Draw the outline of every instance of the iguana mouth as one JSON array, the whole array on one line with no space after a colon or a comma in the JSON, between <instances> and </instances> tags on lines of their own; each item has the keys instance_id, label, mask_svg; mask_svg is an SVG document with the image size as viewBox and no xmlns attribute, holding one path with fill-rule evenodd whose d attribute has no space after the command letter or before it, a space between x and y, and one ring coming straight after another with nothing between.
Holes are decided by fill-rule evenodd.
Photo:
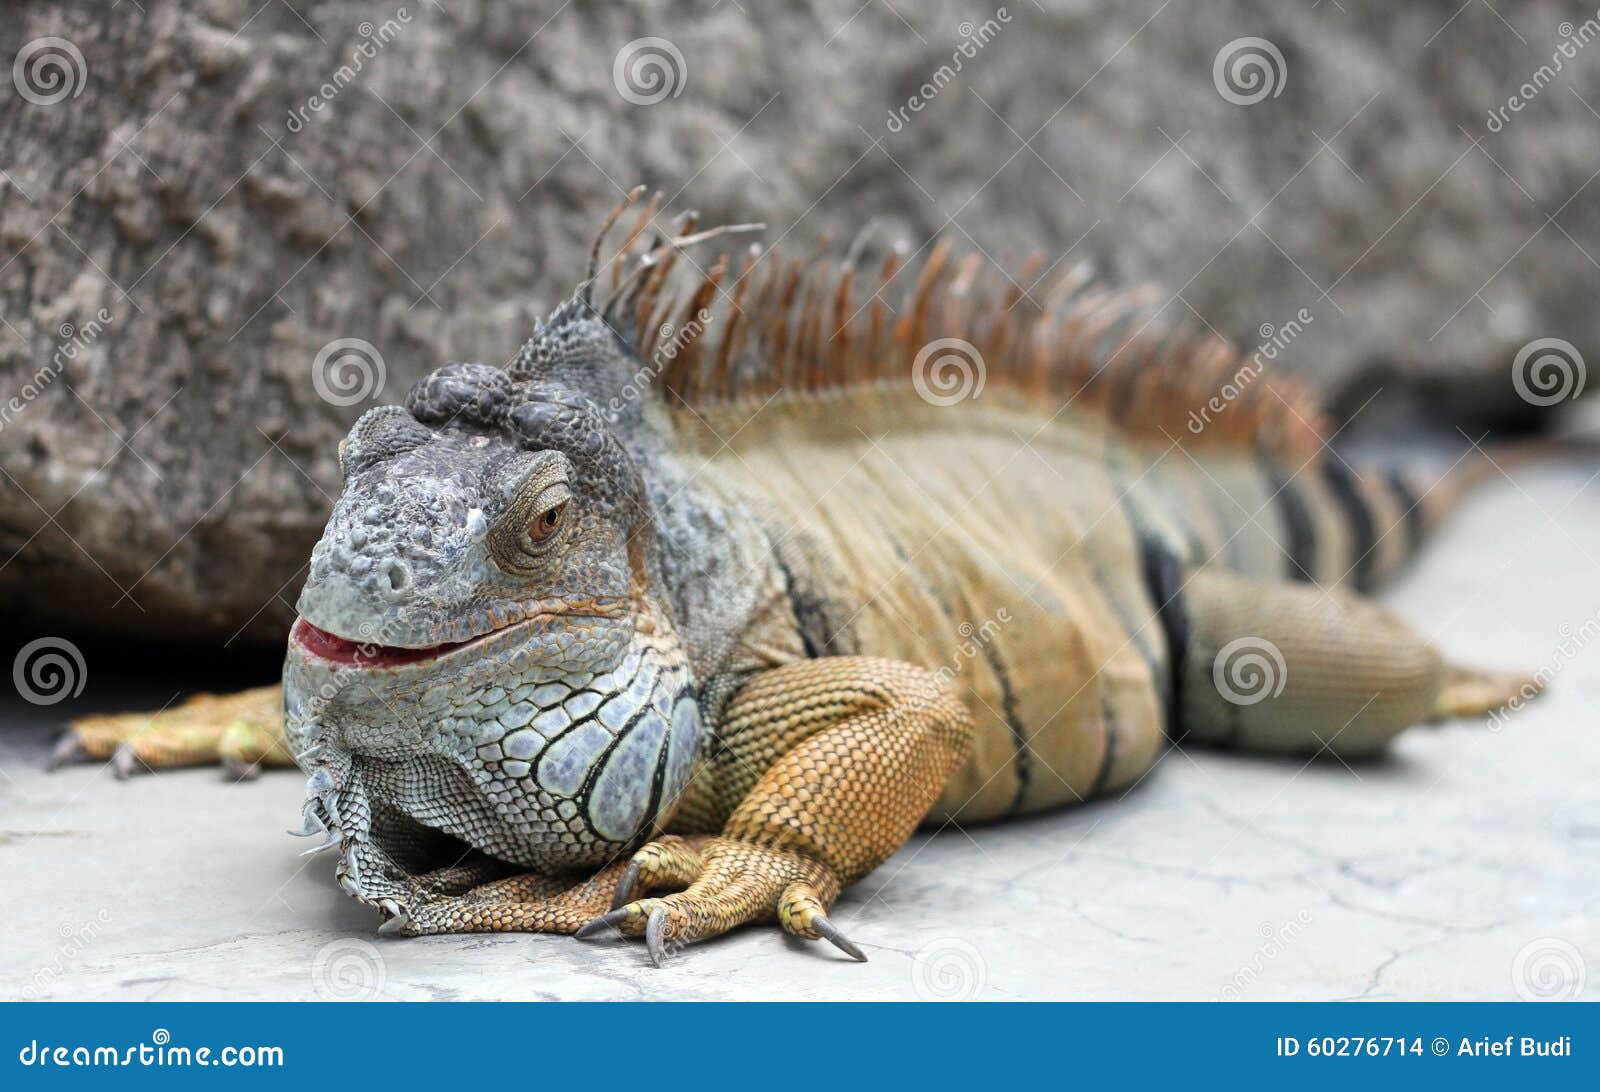
<instances>
[{"instance_id":1,"label":"iguana mouth","mask_svg":"<svg viewBox=\"0 0 1600 1092\"><path fill-rule=\"evenodd\" d=\"M499 633L501 629L495 629L465 640L418 648L387 646L365 641L355 641L333 634L314 625L302 617L297 619L291 631L290 640L312 655L348 667L378 669L399 666L433 659Z\"/></svg>"},{"instance_id":2,"label":"iguana mouth","mask_svg":"<svg viewBox=\"0 0 1600 1092\"><path fill-rule=\"evenodd\" d=\"M520 616L465 638L424 646L401 646L383 645L371 640L352 640L316 626L303 616L297 618L291 630L290 644L299 647L311 656L346 667L375 670L399 667L432 660L504 634L511 630L532 626L558 618L617 618L625 615L630 603L625 598L608 598L574 601L545 600L534 604Z\"/></svg>"}]
</instances>

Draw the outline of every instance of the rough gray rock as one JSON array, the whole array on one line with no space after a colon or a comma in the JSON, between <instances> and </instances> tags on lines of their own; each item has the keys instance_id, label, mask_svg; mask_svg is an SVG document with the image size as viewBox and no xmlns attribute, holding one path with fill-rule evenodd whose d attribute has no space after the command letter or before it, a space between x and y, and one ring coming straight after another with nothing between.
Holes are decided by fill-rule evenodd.
<instances>
[{"instance_id":1,"label":"rough gray rock","mask_svg":"<svg viewBox=\"0 0 1600 1092\"><path fill-rule=\"evenodd\" d=\"M1193 314L1249 346L1305 309L1314 319L1279 359L1329 385L1376 364L1490 377L1488 397L1513 403L1508 362L1532 338L1561 337L1590 352L1598 342L1594 139L1600 130L1600 40L1575 49L1550 81L1535 73L1558 53L1560 25L1594 14L1569 4L1470 5L1353 0L1290 10L1279 4L1015 0L1004 7L821 0L758 10L747 3L256 3L252 0L152 0L113 7L75 0L15 5L0 32L0 60L29 59L0 100L0 593L45 627L276 643L336 482L334 443L371 398L340 406L319 394L312 363L331 342L361 338L382 356L386 401L443 359L508 360L536 316L572 286L597 217L634 181L647 181L713 220L762 218L786 245L851 234L874 215L881 239L946 234L997 257L1041 248L1050 262L1092 258L1108 278L1160 283L1175 315ZM1215 59L1240 37L1266 38L1283 55L1259 103L1232 103L1214 84ZM621 94L616 73L651 76L640 37L666 38L665 98L643 105ZM46 36L71 43L60 77L39 66ZM1526 107L1489 121L1527 83ZM622 81L632 99L651 98L654 84ZM325 364L320 374L336 383L362 375Z\"/></svg>"}]
</instances>

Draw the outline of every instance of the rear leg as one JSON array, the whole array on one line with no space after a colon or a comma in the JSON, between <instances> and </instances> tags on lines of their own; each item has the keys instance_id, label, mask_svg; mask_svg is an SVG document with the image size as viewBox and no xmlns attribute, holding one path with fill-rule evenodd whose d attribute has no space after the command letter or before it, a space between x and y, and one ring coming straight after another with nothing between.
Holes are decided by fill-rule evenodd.
<instances>
[{"instance_id":1,"label":"rear leg","mask_svg":"<svg viewBox=\"0 0 1600 1092\"><path fill-rule=\"evenodd\" d=\"M220 763L236 778L254 777L262 766L293 766L295 761L284 736L281 687L274 685L227 695L196 694L174 707L154 713L95 715L74 720L52 755L52 767L73 760L110 760L118 777L126 777L138 771Z\"/></svg>"},{"instance_id":2,"label":"rear leg","mask_svg":"<svg viewBox=\"0 0 1600 1092\"><path fill-rule=\"evenodd\" d=\"M1169 596L1164 616L1178 649L1178 730L1181 738L1266 752L1316 753L1326 749L1345 758L1373 754L1408 726L1456 716L1481 714L1527 692L1525 677L1476 671L1446 664L1433 646L1406 623L1377 604L1345 589L1255 580L1213 569L1190 573L1181 591Z\"/></svg>"}]
</instances>

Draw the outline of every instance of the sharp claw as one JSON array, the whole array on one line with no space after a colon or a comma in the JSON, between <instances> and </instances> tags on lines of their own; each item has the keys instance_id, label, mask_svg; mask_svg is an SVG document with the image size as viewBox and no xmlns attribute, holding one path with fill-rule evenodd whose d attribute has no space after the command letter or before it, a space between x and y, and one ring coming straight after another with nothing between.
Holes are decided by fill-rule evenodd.
<instances>
[{"instance_id":1,"label":"sharp claw","mask_svg":"<svg viewBox=\"0 0 1600 1092\"><path fill-rule=\"evenodd\" d=\"M377 929L380 934L391 934L399 932L409 923L409 914L407 910L391 898L383 898L378 901L378 909L384 916L384 920Z\"/></svg>"},{"instance_id":2,"label":"sharp claw","mask_svg":"<svg viewBox=\"0 0 1600 1092\"><path fill-rule=\"evenodd\" d=\"M248 762L232 756L227 756L222 759L223 767L227 775L237 782L252 781L259 777L262 768L258 762Z\"/></svg>"},{"instance_id":3,"label":"sharp claw","mask_svg":"<svg viewBox=\"0 0 1600 1092\"><path fill-rule=\"evenodd\" d=\"M131 745L127 743L121 743L112 755L111 764L114 774L118 780L126 780L136 772L140 764L139 760Z\"/></svg>"},{"instance_id":4,"label":"sharp claw","mask_svg":"<svg viewBox=\"0 0 1600 1092\"><path fill-rule=\"evenodd\" d=\"M337 831L329 831L326 839L317 845L301 853L300 856L312 856L339 845L343 839Z\"/></svg>"},{"instance_id":5,"label":"sharp claw","mask_svg":"<svg viewBox=\"0 0 1600 1092\"><path fill-rule=\"evenodd\" d=\"M608 927L614 927L619 926L621 922L630 916L630 911L624 906L612 910L592 920L583 926L574 934L577 939L588 939L601 933Z\"/></svg>"},{"instance_id":6,"label":"sharp claw","mask_svg":"<svg viewBox=\"0 0 1600 1092\"><path fill-rule=\"evenodd\" d=\"M647 949L654 965L659 968L662 964L666 956L663 933L668 921L667 909L663 906L656 906L650 913L646 927L646 939Z\"/></svg>"},{"instance_id":7,"label":"sharp claw","mask_svg":"<svg viewBox=\"0 0 1600 1092\"><path fill-rule=\"evenodd\" d=\"M299 830L288 830L289 835L297 837L310 837L328 830L327 826L308 808L303 811L303 827Z\"/></svg>"},{"instance_id":8,"label":"sharp claw","mask_svg":"<svg viewBox=\"0 0 1600 1092\"><path fill-rule=\"evenodd\" d=\"M812 930L854 959L861 962L868 962L868 957L860 948L840 933L838 929L827 918L817 917L812 920L811 925Z\"/></svg>"},{"instance_id":9,"label":"sharp claw","mask_svg":"<svg viewBox=\"0 0 1600 1092\"><path fill-rule=\"evenodd\" d=\"M52 749L47 768L52 771L69 762L80 761L88 757L86 749L77 733L69 729L64 732Z\"/></svg>"},{"instance_id":10,"label":"sharp claw","mask_svg":"<svg viewBox=\"0 0 1600 1092\"><path fill-rule=\"evenodd\" d=\"M640 863L634 860L628 866L618 882L611 905L611 910L615 911L633 900L633 895L640 873Z\"/></svg>"}]
</instances>

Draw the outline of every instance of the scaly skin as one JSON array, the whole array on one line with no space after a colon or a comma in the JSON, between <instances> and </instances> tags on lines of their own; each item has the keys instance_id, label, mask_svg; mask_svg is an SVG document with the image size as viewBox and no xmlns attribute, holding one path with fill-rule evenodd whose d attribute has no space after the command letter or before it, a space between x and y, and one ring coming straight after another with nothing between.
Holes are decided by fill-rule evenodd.
<instances>
[{"instance_id":1,"label":"scaly skin","mask_svg":"<svg viewBox=\"0 0 1600 1092\"><path fill-rule=\"evenodd\" d=\"M369 410L339 449L345 484L314 554L284 666L282 734L261 711L269 693L150 718L106 718L80 724L73 747L161 766L231 757L241 770L291 754L308 775L304 834L328 833L340 884L400 934L523 931L644 936L651 956L759 920L865 958L827 917L839 892L890 857L924 818L993 819L1085 799L1136 783L1173 738L1276 751L1370 753L1412 722L1494 708L1523 681L1450 667L1402 623L1336 585L1372 586L1409 556L1442 510L1417 482L1344 469L1337 457L1234 448L1191 455L1118 423L1110 410L1043 408L1021 381L958 409L918 399L903 382L822 392L793 363L819 323L778 321L766 347L802 389L672 408L648 382L629 308L653 329L657 266L645 262L604 308L594 305L591 280L542 325L508 368L449 363L419 383L401 406ZM890 343L875 312L841 352L852 377L961 318L936 253ZM1227 701L1213 670L1232 641L1268 639L1288 668L1283 695L1261 705ZM706 383L732 383L735 352L702 352ZM1022 355L1047 337L1002 335L1003 320L981 328ZM1140 410L1158 425L1179 395L1158 389ZM1064 323L1096 345L1098 310ZM1236 412L1262 428L1265 398ZM202 727L207 717L240 721L228 734ZM773 298L833 299L789 287ZM676 394L702 382L679 373ZM711 296L720 271L690 301Z\"/></svg>"}]
</instances>

